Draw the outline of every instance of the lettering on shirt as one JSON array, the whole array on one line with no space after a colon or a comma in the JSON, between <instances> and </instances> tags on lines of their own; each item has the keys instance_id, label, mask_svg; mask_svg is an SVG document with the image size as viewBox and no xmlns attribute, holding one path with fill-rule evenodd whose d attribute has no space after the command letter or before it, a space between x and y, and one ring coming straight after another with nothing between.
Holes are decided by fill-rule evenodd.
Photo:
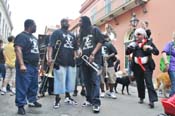
<instances>
[{"instance_id":1,"label":"lettering on shirt","mask_svg":"<svg viewBox=\"0 0 175 116\"><path fill-rule=\"evenodd\" d=\"M30 39L31 44L32 42L32 46L31 53L38 54L39 52L37 41L37 39L31 38Z\"/></svg>"},{"instance_id":2,"label":"lettering on shirt","mask_svg":"<svg viewBox=\"0 0 175 116\"><path fill-rule=\"evenodd\" d=\"M73 49L73 38L74 40L73 36L72 36L69 34L63 34L63 38L65 39L65 43L64 46L65 48L69 48Z\"/></svg>"},{"instance_id":3,"label":"lettering on shirt","mask_svg":"<svg viewBox=\"0 0 175 116\"><path fill-rule=\"evenodd\" d=\"M84 37L83 38L84 43L83 50L84 50L88 49L93 48L92 40L90 38L94 37L92 36L94 35L88 35Z\"/></svg>"},{"instance_id":4,"label":"lettering on shirt","mask_svg":"<svg viewBox=\"0 0 175 116\"><path fill-rule=\"evenodd\" d=\"M108 54L107 49L107 47L106 46L102 46L102 55L107 55Z\"/></svg>"}]
</instances>

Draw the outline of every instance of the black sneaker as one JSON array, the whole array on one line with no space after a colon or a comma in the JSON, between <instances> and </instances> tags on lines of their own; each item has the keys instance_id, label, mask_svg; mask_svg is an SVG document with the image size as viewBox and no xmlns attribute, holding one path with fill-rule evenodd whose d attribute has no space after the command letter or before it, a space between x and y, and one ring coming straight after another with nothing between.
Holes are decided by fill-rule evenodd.
<instances>
[{"instance_id":1,"label":"black sneaker","mask_svg":"<svg viewBox=\"0 0 175 116\"><path fill-rule=\"evenodd\" d=\"M25 115L26 114L25 110L23 106L19 107L18 108L18 112L17 113L21 115Z\"/></svg>"},{"instance_id":2,"label":"black sneaker","mask_svg":"<svg viewBox=\"0 0 175 116\"><path fill-rule=\"evenodd\" d=\"M100 106L96 105L94 105L93 108L93 112L95 113L99 113L100 111Z\"/></svg>"},{"instance_id":3,"label":"black sneaker","mask_svg":"<svg viewBox=\"0 0 175 116\"><path fill-rule=\"evenodd\" d=\"M154 103L152 102L150 102L149 105L151 109L154 108Z\"/></svg>"},{"instance_id":4,"label":"black sneaker","mask_svg":"<svg viewBox=\"0 0 175 116\"><path fill-rule=\"evenodd\" d=\"M29 103L28 106L31 107L41 107L43 106L39 103L37 102L33 102L35 103Z\"/></svg>"},{"instance_id":5,"label":"black sneaker","mask_svg":"<svg viewBox=\"0 0 175 116\"><path fill-rule=\"evenodd\" d=\"M87 95L86 94L86 91L82 89L80 94L83 96Z\"/></svg>"},{"instance_id":6,"label":"black sneaker","mask_svg":"<svg viewBox=\"0 0 175 116\"><path fill-rule=\"evenodd\" d=\"M67 97L66 97L64 101L66 103L72 105L77 105L78 104L74 99Z\"/></svg>"},{"instance_id":7,"label":"black sneaker","mask_svg":"<svg viewBox=\"0 0 175 116\"><path fill-rule=\"evenodd\" d=\"M144 101L141 97L139 102L137 103L142 104L144 103Z\"/></svg>"},{"instance_id":8,"label":"black sneaker","mask_svg":"<svg viewBox=\"0 0 175 116\"><path fill-rule=\"evenodd\" d=\"M78 90L74 90L73 96L77 96Z\"/></svg>"}]
</instances>

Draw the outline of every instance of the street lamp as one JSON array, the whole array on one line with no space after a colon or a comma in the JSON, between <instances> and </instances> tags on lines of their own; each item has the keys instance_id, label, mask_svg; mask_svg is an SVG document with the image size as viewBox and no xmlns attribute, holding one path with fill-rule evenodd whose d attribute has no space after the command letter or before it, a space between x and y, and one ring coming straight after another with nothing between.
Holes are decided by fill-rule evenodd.
<instances>
[{"instance_id":1,"label":"street lamp","mask_svg":"<svg viewBox=\"0 0 175 116\"><path fill-rule=\"evenodd\" d=\"M130 21L131 27L132 25L135 29L139 21L139 18L138 20L135 13L133 13L131 18Z\"/></svg>"}]
</instances>

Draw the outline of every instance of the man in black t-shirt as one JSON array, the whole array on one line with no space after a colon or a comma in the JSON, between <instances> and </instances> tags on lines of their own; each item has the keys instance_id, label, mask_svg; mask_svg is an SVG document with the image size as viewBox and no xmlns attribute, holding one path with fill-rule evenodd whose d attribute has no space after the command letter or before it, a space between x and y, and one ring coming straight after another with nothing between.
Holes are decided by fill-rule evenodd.
<instances>
[{"instance_id":1,"label":"man in black t-shirt","mask_svg":"<svg viewBox=\"0 0 175 116\"><path fill-rule=\"evenodd\" d=\"M114 99L116 99L116 96L114 92L113 91L114 86L115 82L116 75L115 77L114 63L116 60L116 59L115 55L117 54L117 50L115 48L112 44L111 41L108 40L108 37L106 37L106 40L102 47L103 67L103 71L101 81L101 88L102 92L101 93L101 97L104 97L106 95ZM105 93L104 86L105 83L107 88L108 86L110 90ZM106 84L104 80L106 79L106 81L107 79Z\"/></svg>"},{"instance_id":2,"label":"man in black t-shirt","mask_svg":"<svg viewBox=\"0 0 175 116\"><path fill-rule=\"evenodd\" d=\"M79 23L80 23L80 45L82 52L80 52L80 55L85 55L89 57L87 60L92 64L94 61L98 66L96 67L101 67L102 62L101 51L101 47L104 41L104 38L102 34L98 28L94 26L92 26L90 21L89 17L85 16L82 16ZM100 111L100 107L101 103L99 96L100 96L99 90L100 92L100 77L95 70L91 67L85 62L83 62L82 65L82 69L84 77L84 81L86 89L86 100L83 104L83 106L86 106L92 104L93 108L93 110L95 113Z\"/></svg>"},{"instance_id":3,"label":"man in black t-shirt","mask_svg":"<svg viewBox=\"0 0 175 116\"><path fill-rule=\"evenodd\" d=\"M76 52L78 48L77 43L77 41L73 34L71 34L68 30L69 26L68 21L67 19L62 19L61 22L61 29L54 31L50 38L49 42L48 53L48 64L51 65L52 59L56 60L52 63L54 63L54 93L56 96L55 101L54 108L59 108L61 99L59 95L60 94L66 94L64 102L70 104L75 104L76 106L77 102L76 101L72 99L69 93L74 91L75 86L76 74L75 60L77 52L76 54ZM56 43L58 42L62 42L58 45ZM57 53L57 57L56 55Z\"/></svg>"},{"instance_id":4,"label":"man in black t-shirt","mask_svg":"<svg viewBox=\"0 0 175 116\"><path fill-rule=\"evenodd\" d=\"M15 98L16 105L18 108L18 114L25 115L25 112L24 105L27 105L27 99L29 103L29 107L41 107L41 104L37 102L38 81L38 71L39 53L37 39L31 34L34 33L36 30L36 26L35 22L31 19L27 19L24 23L25 30L16 36L14 43L15 50L17 59L16 62L16 100Z\"/></svg>"}]
</instances>

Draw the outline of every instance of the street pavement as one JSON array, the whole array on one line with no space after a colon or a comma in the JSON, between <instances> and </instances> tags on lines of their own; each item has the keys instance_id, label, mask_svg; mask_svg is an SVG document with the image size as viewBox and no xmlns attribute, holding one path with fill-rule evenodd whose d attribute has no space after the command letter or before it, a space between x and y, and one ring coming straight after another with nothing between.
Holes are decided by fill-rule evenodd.
<instances>
[{"instance_id":1,"label":"street pavement","mask_svg":"<svg viewBox=\"0 0 175 116\"><path fill-rule=\"evenodd\" d=\"M144 104L138 104L137 92L136 87L131 86L129 87L131 95L127 95L125 89L125 93L123 96L121 93L121 84L120 86L119 84L117 89L119 93L117 93L117 99L105 98L101 98L102 106L101 104L101 109L100 113L96 114L95 115L92 111L92 107L83 107L81 106L85 98L80 95L76 96L78 97L73 97L78 103L78 105L69 105L64 103L64 99L61 100L61 107L58 109L53 109L54 100L54 96L50 96L46 95L46 97L38 99L41 104L42 102L42 108L30 108L27 106L25 106L26 112L26 116L156 116L159 114L164 112L163 108L160 101L161 97L158 102L155 103L155 107L154 109L150 109L148 105L148 95L146 95L146 98ZM17 108L15 105L15 96L10 96L9 92L5 95L0 95L0 116L18 116L17 112ZM62 98L64 98L64 95L62 95Z\"/></svg>"}]
</instances>

